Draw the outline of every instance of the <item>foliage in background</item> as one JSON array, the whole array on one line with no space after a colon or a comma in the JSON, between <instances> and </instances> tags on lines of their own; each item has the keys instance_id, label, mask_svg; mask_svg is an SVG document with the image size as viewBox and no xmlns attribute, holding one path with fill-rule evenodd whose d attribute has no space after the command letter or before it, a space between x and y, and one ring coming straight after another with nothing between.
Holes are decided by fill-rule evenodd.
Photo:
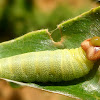
<instances>
[{"instance_id":1,"label":"foliage in background","mask_svg":"<svg viewBox=\"0 0 100 100\"><path fill-rule=\"evenodd\" d=\"M38 29L49 28L47 29L52 30L56 28L56 25L63 21L76 16L84 12L97 5L93 4L90 0L55 0L0 0L0 36L3 38L0 38L0 41L8 40L14 38L18 36L20 36L30 31L36 30Z\"/></svg>"}]
</instances>

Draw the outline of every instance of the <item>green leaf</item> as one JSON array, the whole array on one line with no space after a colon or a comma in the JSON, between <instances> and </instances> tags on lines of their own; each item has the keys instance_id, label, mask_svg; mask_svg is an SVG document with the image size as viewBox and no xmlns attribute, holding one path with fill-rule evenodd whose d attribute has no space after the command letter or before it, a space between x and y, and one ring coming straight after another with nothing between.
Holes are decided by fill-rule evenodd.
<instances>
[{"instance_id":1,"label":"green leaf","mask_svg":"<svg viewBox=\"0 0 100 100\"><path fill-rule=\"evenodd\" d=\"M46 29L31 32L25 35L18 38L14 39L10 41L4 42L0 44L0 58L8 57L24 53L28 52L32 52L50 50L55 50L61 48L73 48L80 47L81 42L86 39L95 36L100 36L100 7L93 9L75 18L69 20L62 23L57 26L57 29L53 30L51 33ZM66 95L70 95L85 100L96 100L100 99L100 77L99 79L100 73L100 69L98 63L95 63L94 67L90 72L89 74L81 78L66 82L54 83L35 83L35 84L41 88L52 91L56 92L63 93ZM53 41L59 41L62 37L63 41L62 43L60 44L64 46L54 45ZM34 85L34 83L33 83L30 84L30 85ZM27 83L28 85L29 85L29 83Z\"/></svg>"},{"instance_id":2,"label":"green leaf","mask_svg":"<svg viewBox=\"0 0 100 100\"><path fill-rule=\"evenodd\" d=\"M8 57L20 54L29 52L42 51L47 50L56 49L51 43L50 37L48 35L48 31L47 29L43 29L45 30L34 31L27 34L18 38L5 42L1 43L0 46L0 58Z\"/></svg>"}]
</instances>

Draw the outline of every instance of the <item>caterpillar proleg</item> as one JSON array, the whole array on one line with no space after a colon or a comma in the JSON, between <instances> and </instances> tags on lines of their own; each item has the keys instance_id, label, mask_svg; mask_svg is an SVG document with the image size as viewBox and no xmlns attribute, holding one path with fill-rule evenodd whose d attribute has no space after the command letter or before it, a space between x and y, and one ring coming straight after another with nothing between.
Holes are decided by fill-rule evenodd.
<instances>
[{"instance_id":1,"label":"caterpillar proleg","mask_svg":"<svg viewBox=\"0 0 100 100\"><path fill-rule=\"evenodd\" d=\"M35 82L49 82L47 81L55 82L66 81L73 80L73 79L81 77L87 74L93 68L94 62L95 61L87 59L90 57L87 57L88 53L86 53L86 41L80 46L83 46L75 49L61 49L53 51L48 51L32 52L23 54L10 57L0 59L0 78L5 78L14 80L18 81L31 82L37 81ZM93 52L93 56L94 58L94 54ZM90 42L89 39L88 42ZM99 56L98 60L100 58Z\"/></svg>"}]
</instances>

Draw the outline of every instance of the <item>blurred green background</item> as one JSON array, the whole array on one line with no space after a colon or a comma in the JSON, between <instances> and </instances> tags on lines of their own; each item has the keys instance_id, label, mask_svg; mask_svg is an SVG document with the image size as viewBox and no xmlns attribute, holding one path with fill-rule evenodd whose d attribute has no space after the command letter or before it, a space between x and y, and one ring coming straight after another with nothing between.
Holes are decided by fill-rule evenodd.
<instances>
[{"instance_id":1,"label":"blurred green background","mask_svg":"<svg viewBox=\"0 0 100 100\"><path fill-rule=\"evenodd\" d=\"M63 21L67 20L81 14L82 13L100 5L99 0L0 0L0 42L4 41L9 40L22 35L28 32L37 30L39 29L43 29L47 28L50 30L48 31L54 30L57 26L57 25Z\"/></svg>"}]
</instances>

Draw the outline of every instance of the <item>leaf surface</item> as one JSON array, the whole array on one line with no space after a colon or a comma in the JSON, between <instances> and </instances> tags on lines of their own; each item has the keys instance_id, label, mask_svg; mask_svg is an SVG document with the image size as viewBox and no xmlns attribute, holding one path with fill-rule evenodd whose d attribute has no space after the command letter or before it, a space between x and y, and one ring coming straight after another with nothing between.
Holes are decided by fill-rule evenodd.
<instances>
[{"instance_id":1,"label":"leaf surface","mask_svg":"<svg viewBox=\"0 0 100 100\"><path fill-rule=\"evenodd\" d=\"M52 32L48 32L48 30L47 29L43 29L38 31L34 31L26 34L26 35L20 37L0 44L0 58L3 58L12 56L29 52L33 52L51 50L62 49L66 48L70 49L71 48L75 48L80 47L81 42L86 39L95 36L100 36L100 7L96 7L98 8L93 9L74 18L67 21L65 21L57 26L57 29L53 30ZM54 83L35 83L40 88L56 92L63 93L66 95L70 95L84 100L88 99L89 100L96 100L100 99L100 69L98 63L95 63L94 67L89 73L89 74L81 78L66 82ZM53 43L58 43L59 40L61 45L57 45ZM31 86L35 84L33 83L26 83ZM62 41L60 41L60 39L64 40Z\"/></svg>"}]
</instances>

